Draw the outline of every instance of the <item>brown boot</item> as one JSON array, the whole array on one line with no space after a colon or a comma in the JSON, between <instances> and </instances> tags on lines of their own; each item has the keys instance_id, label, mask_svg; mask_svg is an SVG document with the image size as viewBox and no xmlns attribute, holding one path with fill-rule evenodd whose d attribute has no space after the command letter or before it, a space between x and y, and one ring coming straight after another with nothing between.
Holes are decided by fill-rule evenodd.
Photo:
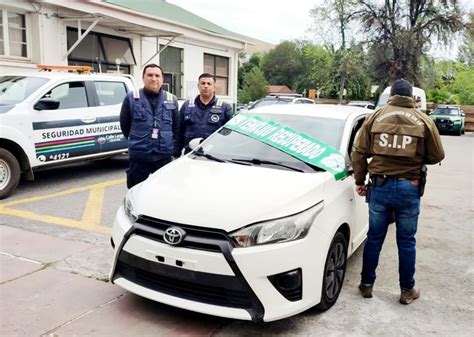
<instances>
[{"instance_id":1,"label":"brown boot","mask_svg":"<svg viewBox=\"0 0 474 337\"><path fill-rule=\"evenodd\" d=\"M402 289L400 299L400 303L407 305L411 303L420 297L420 290L418 289L412 288L411 290L403 291Z\"/></svg>"},{"instance_id":2,"label":"brown boot","mask_svg":"<svg viewBox=\"0 0 474 337\"><path fill-rule=\"evenodd\" d=\"M374 297L372 295L373 286L368 286L361 284L359 285L359 289L361 293L364 298L370 298Z\"/></svg>"}]
</instances>

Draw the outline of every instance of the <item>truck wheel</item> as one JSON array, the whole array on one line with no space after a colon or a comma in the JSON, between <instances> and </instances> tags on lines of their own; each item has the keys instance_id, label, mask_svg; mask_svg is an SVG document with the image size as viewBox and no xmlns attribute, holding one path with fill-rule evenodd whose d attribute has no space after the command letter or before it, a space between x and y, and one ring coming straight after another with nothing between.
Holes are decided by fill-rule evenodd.
<instances>
[{"instance_id":1,"label":"truck wheel","mask_svg":"<svg viewBox=\"0 0 474 337\"><path fill-rule=\"evenodd\" d=\"M19 164L15 156L7 150L0 148L0 199L3 199L7 197L14 191L18 184L20 180L20 173L21 173Z\"/></svg>"}]
</instances>

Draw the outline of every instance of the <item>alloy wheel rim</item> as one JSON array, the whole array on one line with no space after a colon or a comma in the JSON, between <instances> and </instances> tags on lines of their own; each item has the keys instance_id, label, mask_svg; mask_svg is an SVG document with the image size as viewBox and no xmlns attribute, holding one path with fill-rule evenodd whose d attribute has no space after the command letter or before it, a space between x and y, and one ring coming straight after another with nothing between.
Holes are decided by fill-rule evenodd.
<instances>
[{"instance_id":1,"label":"alloy wheel rim","mask_svg":"<svg viewBox=\"0 0 474 337\"><path fill-rule=\"evenodd\" d=\"M342 285L344 275L345 265L345 260L344 245L340 242L335 245L331 251L329 256L325 279L326 289L326 294L329 300L334 299L337 295Z\"/></svg>"},{"instance_id":2,"label":"alloy wheel rim","mask_svg":"<svg viewBox=\"0 0 474 337\"><path fill-rule=\"evenodd\" d=\"M0 190L4 189L10 181L11 175L10 169L7 163L2 159L0 159Z\"/></svg>"}]
</instances>

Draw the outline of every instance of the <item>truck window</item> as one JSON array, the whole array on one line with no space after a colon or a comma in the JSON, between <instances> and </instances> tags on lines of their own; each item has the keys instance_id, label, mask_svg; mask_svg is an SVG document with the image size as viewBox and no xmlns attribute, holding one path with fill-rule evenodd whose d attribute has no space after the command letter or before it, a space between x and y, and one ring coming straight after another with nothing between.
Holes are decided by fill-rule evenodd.
<instances>
[{"instance_id":1,"label":"truck window","mask_svg":"<svg viewBox=\"0 0 474 337\"><path fill-rule=\"evenodd\" d=\"M101 81L94 81L95 86L99 101L100 106L104 106L117 104L121 104L127 93L127 89L126 88L125 83L121 82Z\"/></svg>"},{"instance_id":2,"label":"truck window","mask_svg":"<svg viewBox=\"0 0 474 337\"><path fill-rule=\"evenodd\" d=\"M68 82L60 85L54 88L50 91L43 97L48 98L52 98L58 100L60 104L58 109L66 109L88 107L88 103L85 85L83 82Z\"/></svg>"}]
</instances>

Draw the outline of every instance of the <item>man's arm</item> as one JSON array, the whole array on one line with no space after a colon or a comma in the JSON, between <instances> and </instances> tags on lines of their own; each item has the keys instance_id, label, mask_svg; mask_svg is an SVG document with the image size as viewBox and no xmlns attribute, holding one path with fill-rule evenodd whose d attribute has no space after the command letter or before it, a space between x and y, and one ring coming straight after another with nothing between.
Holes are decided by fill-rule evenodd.
<instances>
[{"instance_id":1,"label":"man's arm","mask_svg":"<svg viewBox=\"0 0 474 337\"><path fill-rule=\"evenodd\" d=\"M433 121L430 118L428 122L429 123L428 128L428 133L425 139L425 149L424 164L435 164L439 162L444 159L445 155L440 136L438 131Z\"/></svg>"},{"instance_id":2,"label":"man's arm","mask_svg":"<svg viewBox=\"0 0 474 337\"><path fill-rule=\"evenodd\" d=\"M368 165L367 160L370 155L370 136L368 124L368 120L366 120L358 132L354 143L351 155L352 161L352 166L354 171L355 183L360 186L365 185L365 181L368 170Z\"/></svg>"},{"instance_id":3,"label":"man's arm","mask_svg":"<svg viewBox=\"0 0 474 337\"><path fill-rule=\"evenodd\" d=\"M120 113L120 122L121 130L124 136L125 136L128 140L131 127L132 119L130 107L130 103L127 95L124 99L122 105Z\"/></svg>"},{"instance_id":4,"label":"man's arm","mask_svg":"<svg viewBox=\"0 0 474 337\"><path fill-rule=\"evenodd\" d=\"M224 124L228 122L232 118L234 114L232 108L230 104L224 102Z\"/></svg>"}]
</instances>

